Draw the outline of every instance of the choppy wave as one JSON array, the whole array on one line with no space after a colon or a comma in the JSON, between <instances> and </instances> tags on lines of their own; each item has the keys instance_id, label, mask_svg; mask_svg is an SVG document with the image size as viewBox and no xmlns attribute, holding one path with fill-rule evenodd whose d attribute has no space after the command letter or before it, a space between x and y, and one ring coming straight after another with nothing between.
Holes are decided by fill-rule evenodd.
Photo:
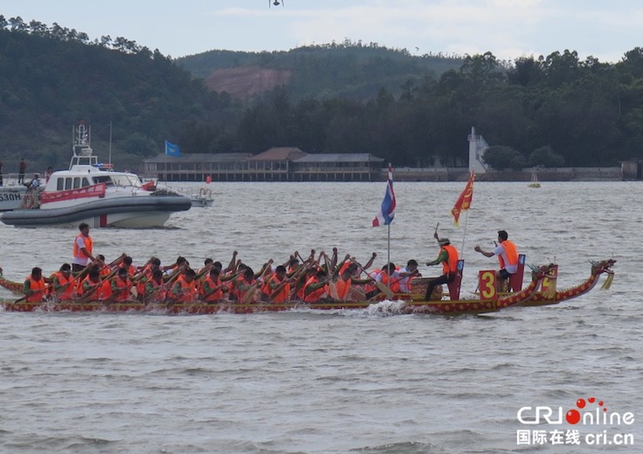
<instances>
[{"instance_id":1,"label":"choppy wave","mask_svg":"<svg viewBox=\"0 0 643 454\"><path fill-rule=\"evenodd\" d=\"M399 302L384 301L359 311L297 311L243 315L226 313L186 317L132 314L0 313L0 373L0 453L70 452L75 453L286 453L329 454L355 452L376 453L554 453L607 452L605 446L520 446L516 444L517 412L523 406L573 407L578 398L596 396L614 411L639 413L635 402L643 391L643 349L640 265L643 246L638 240L643 208L630 202L643 196L641 184L545 184L537 191L522 189L524 184L477 184L462 249L463 231L449 225L448 213L462 188L460 184L406 184L396 184L398 211L391 229L392 260L400 264L413 257L422 262L438 254L431 234L438 219L442 233L463 250L466 263L463 292L474 289L476 271L497 263L471 251L476 243L489 246L497 229L506 228L531 263L559 262L561 288L573 286L589 276L589 260L616 256L616 277L610 291L595 290L581 298L550 307L523 307L480 316L438 317L427 315L399 315ZM364 262L375 251L381 267L387 255L387 230L369 227L383 191L379 184L221 185L216 200L225 201L226 210L205 208L172 215L168 229L149 231L92 230L96 248L109 258L129 251L139 263L156 254L166 265L182 254L198 267L207 256L227 263L235 249L244 261L258 268L268 258L285 259L291 248L306 254L335 246ZM7 277L20 282L36 264L51 272L70 256L74 232L61 229L21 230L0 225L3 241L2 269ZM639 423L617 430L634 433L637 446L643 438ZM279 199L286 205L278 218L272 208ZM599 192L605 197L601 204L586 195ZM420 267L427 276L440 270ZM616 452L638 452L625 446ZM533 207L546 207L533 216Z\"/></svg>"}]
</instances>

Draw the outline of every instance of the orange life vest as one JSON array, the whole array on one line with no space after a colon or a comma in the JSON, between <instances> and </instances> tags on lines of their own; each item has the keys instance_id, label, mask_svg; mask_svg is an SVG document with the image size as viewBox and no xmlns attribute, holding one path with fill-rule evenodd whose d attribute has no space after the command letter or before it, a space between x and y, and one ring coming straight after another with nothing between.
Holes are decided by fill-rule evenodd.
<instances>
[{"instance_id":1,"label":"orange life vest","mask_svg":"<svg viewBox=\"0 0 643 454\"><path fill-rule=\"evenodd\" d=\"M223 298L223 292L221 288L215 291L212 290L221 284L220 280L215 281L209 276L204 280L203 284L199 288L199 295L202 297L206 296L202 301L211 302L219 300ZM212 292L209 295L205 296L208 292Z\"/></svg>"},{"instance_id":2,"label":"orange life vest","mask_svg":"<svg viewBox=\"0 0 643 454\"><path fill-rule=\"evenodd\" d=\"M57 298L61 300L69 300L73 297L75 290L75 279L71 274L67 279L62 272L59 271L54 274L54 280L60 285L64 285L69 284L58 294ZM57 293L51 286L52 294Z\"/></svg>"},{"instance_id":3,"label":"orange life vest","mask_svg":"<svg viewBox=\"0 0 643 454\"><path fill-rule=\"evenodd\" d=\"M29 282L29 291L36 292L26 298L26 302L42 302L44 295L45 286L45 282L43 278L39 280L35 280L30 274L27 278Z\"/></svg>"},{"instance_id":4,"label":"orange life vest","mask_svg":"<svg viewBox=\"0 0 643 454\"><path fill-rule=\"evenodd\" d=\"M498 255L500 267L502 269L506 268L506 266L514 266L518 264L518 254L517 249L514 243L509 240L504 240L501 244L504 248L508 263L506 265L502 256L503 255Z\"/></svg>"},{"instance_id":5,"label":"orange life vest","mask_svg":"<svg viewBox=\"0 0 643 454\"><path fill-rule=\"evenodd\" d=\"M91 294L92 299L98 300L103 299L105 294L104 289L104 282L100 282L97 283L93 282L89 276L88 276L83 279L78 288L78 295L81 296L86 293L86 287L89 288L94 286L98 283L98 288L94 290ZM110 281L105 281L106 282Z\"/></svg>"},{"instance_id":6,"label":"orange life vest","mask_svg":"<svg viewBox=\"0 0 643 454\"><path fill-rule=\"evenodd\" d=\"M395 293L399 293L400 291L399 283L398 278L393 278L386 272L381 272L380 275L380 282L390 288L391 291ZM389 281L390 283L390 287L389 286Z\"/></svg>"},{"instance_id":7,"label":"orange life vest","mask_svg":"<svg viewBox=\"0 0 643 454\"><path fill-rule=\"evenodd\" d=\"M150 302L157 302L165 300L167 292L163 287L161 290L157 290L162 287L165 283L158 283L154 279L150 279L146 282L144 291L138 294L143 296L150 296L151 298Z\"/></svg>"},{"instance_id":8,"label":"orange life vest","mask_svg":"<svg viewBox=\"0 0 643 454\"><path fill-rule=\"evenodd\" d=\"M112 281L111 286L112 293L116 293L116 301L125 301L129 300L130 294L130 290L132 286L132 283L128 277L124 282L119 276Z\"/></svg>"},{"instance_id":9,"label":"orange life vest","mask_svg":"<svg viewBox=\"0 0 643 454\"><path fill-rule=\"evenodd\" d=\"M187 302L195 300L195 287L196 283L193 280L190 284L185 280L185 276L180 276L177 280L173 287L172 295L177 301L182 302ZM176 290L179 290L178 299L177 294Z\"/></svg>"},{"instance_id":10,"label":"orange life vest","mask_svg":"<svg viewBox=\"0 0 643 454\"><path fill-rule=\"evenodd\" d=\"M459 258L457 250L455 247L449 244L442 247L441 250L445 251L448 255L448 259L446 262L442 262L443 274L453 273L457 272L457 263Z\"/></svg>"},{"instance_id":11,"label":"orange life vest","mask_svg":"<svg viewBox=\"0 0 643 454\"><path fill-rule=\"evenodd\" d=\"M369 272L367 272L367 275L375 281L378 277L381 272L382 274L382 270L378 268L375 268L375 269ZM377 287L374 283L369 281L369 283L364 285L364 289L367 293L368 292L374 291Z\"/></svg>"},{"instance_id":12,"label":"orange life vest","mask_svg":"<svg viewBox=\"0 0 643 454\"><path fill-rule=\"evenodd\" d=\"M306 283L304 287L304 302L316 302L321 298L327 295L328 285L321 286L321 287L311 291L310 293L307 293L306 290L310 285L318 283L319 281L316 276L312 276Z\"/></svg>"},{"instance_id":13,"label":"orange life vest","mask_svg":"<svg viewBox=\"0 0 643 454\"><path fill-rule=\"evenodd\" d=\"M339 271L338 274L339 275L343 274L346 269L353 263L349 261L345 261L343 265L341 266Z\"/></svg>"},{"instance_id":14,"label":"orange life vest","mask_svg":"<svg viewBox=\"0 0 643 454\"><path fill-rule=\"evenodd\" d=\"M85 250L90 254L92 254L93 242L91 237L85 236L81 234L76 236L73 247L73 257L80 259L86 259L90 257L87 255L78 247L77 240L79 237L83 239L84 245Z\"/></svg>"},{"instance_id":15,"label":"orange life vest","mask_svg":"<svg viewBox=\"0 0 643 454\"><path fill-rule=\"evenodd\" d=\"M336 281L335 286L337 292L337 296L338 296L340 300L344 300L347 298L352 285L352 279L349 277L347 280L339 279Z\"/></svg>"},{"instance_id":16,"label":"orange life vest","mask_svg":"<svg viewBox=\"0 0 643 454\"><path fill-rule=\"evenodd\" d=\"M264 286L263 292L269 299L269 301L277 303L282 303L288 300L290 293L290 284L286 283L278 293L274 297L270 298L270 296L276 288L284 282L284 280L280 280L275 273L267 282Z\"/></svg>"},{"instance_id":17,"label":"orange life vest","mask_svg":"<svg viewBox=\"0 0 643 454\"><path fill-rule=\"evenodd\" d=\"M242 302L245 297L247 293L254 284L254 282L247 282L243 276L239 278L239 279L234 286L234 291L238 302Z\"/></svg>"}]
</instances>

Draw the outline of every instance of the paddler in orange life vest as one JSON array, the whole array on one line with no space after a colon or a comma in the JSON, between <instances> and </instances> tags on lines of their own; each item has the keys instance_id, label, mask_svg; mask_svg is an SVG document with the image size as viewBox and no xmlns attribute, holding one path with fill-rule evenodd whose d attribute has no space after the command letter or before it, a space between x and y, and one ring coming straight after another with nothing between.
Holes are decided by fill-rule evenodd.
<instances>
[{"instance_id":1,"label":"paddler in orange life vest","mask_svg":"<svg viewBox=\"0 0 643 454\"><path fill-rule=\"evenodd\" d=\"M190 302L195 300L196 296L196 283L195 278L196 274L194 270L190 268L187 268L180 277L178 277L171 290L168 294L168 299L175 303L178 302Z\"/></svg>"},{"instance_id":2,"label":"paddler in orange life vest","mask_svg":"<svg viewBox=\"0 0 643 454\"><path fill-rule=\"evenodd\" d=\"M155 257L151 257L148 261L142 268L142 270L132 279L136 280L135 286L136 286L137 299L140 301L144 301L144 298L146 294L146 290L147 284L153 277L154 271L158 269L161 274L161 284L162 282L162 271L160 271L161 260Z\"/></svg>"},{"instance_id":3,"label":"paddler in orange life vest","mask_svg":"<svg viewBox=\"0 0 643 454\"><path fill-rule=\"evenodd\" d=\"M137 274L137 268L134 264L133 266L133 261L132 257L125 255L118 266L121 267L125 268L127 271L129 276L132 277Z\"/></svg>"},{"instance_id":4,"label":"paddler in orange life vest","mask_svg":"<svg viewBox=\"0 0 643 454\"><path fill-rule=\"evenodd\" d=\"M129 277L129 273L128 269L124 266L118 269L118 273L116 278L111 280L111 291L113 296L114 294L115 301L120 302L126 301L130 299L130 292L133 284ZM110 301L112 300L110 297Z\"/></svg>"},{"instance_id":5,"label":"paddler in orange life vest","mask_svg":"<svg viewBox=\"0 0 643 454\"><path fill-rule=\"evenodd\" d=\"M242 275L233 280L233 296L237 302L243 302L248 292L253 292L253 295L249 297L249 302L256 302L257 298L257 294L255 292L257 284L255 278L254 271L250 267L243 265L244 266Z\"/></svg>"},{"instance_id":6,"label":"paddler in orange life vest","mask_svg":"<svg viewBox=\"0 0 643 454\"><path fill-rule=\"evenodd\" d=\"M304 302L313 303L328 298L328 277L326 271L319 269L316 274L309 278L304 287Z\"/></svg>"},{"instance_id":7,"label":"paddler in orange life vest","mask_svg":"<svg viewBox=\"0 0 643 454\"><path fill-rule=\"evenodd\" d=\"M492 252L482 250L479 245L475 246L474 250L488 257L498 256L500 268L495 275L500 279L507 279L512 275L516 273L518 269L518 252L515 244L508 239L507 231L501 230L498 233L498 244Z\"/></svg>"},{"instance_id":8,"label":"paddler in orange life vest","mask_svg":"<svg viewBox=\"0 0 643 454\"><path fill-rule=\"evenodd\" d=\"M363 285L368 283L371 279L358 279L353 276L357 270L357 265L351 262L348 266L342 267L343 271L341 271L337 280L334 284L335 285L336 295L339 301L354 301L358 300L354 296L355 292L351 292L355 285ZM359 293L362 293L361 288ZM331 296L336 296L331 293Z\"/></svg>"},{"instance_id":9,"label":"paddler in orange life vest","mask_svg":"<svg viewBox=\"0 0 643 454\"><path fill-rule=\"evenodd\" d=\"M92 267L87 276L81 283L78 290L78 296L85 296L90 297L94 300L100 300L104 299L104 294L102 288L103 285L98 268L94 266Z\"/></svg>"},{"instance_id":10,"label":"paddler in orange life vest","mask_svg":"<svg viewBox=\"0 0 643 454\"><path fill-rule=\"evenodd\" d=\"M400 282L400 275L396 268L395 264L391 262L385 265L377 276L376 281L381 283L388 287L391 291L395 293L399 293L400 291L399 280Z\"/></svg>"},{"instance_id":11,"label":"paddler in orange life vest","mask_svg":"<svg viewBox=\"0 0 643 454\"><path fill-rule=\"evenodd\" d=\"M265 282L262 286L262 293L265 300L275 303L281 303L285 302L289 299L291 287L290 286L290 281L287 277L287 270L285 266L281 265L276 267L275 271Z\"/></svg>"},{"instance_id":12,"label":"paddler in orange life vest","mask_svg":"<svg viewBox=\"0 0 643 454\"><path fill-rule=\"evenodd\" d=\"M425 263L429 266L437 265L441 263L443 268L443 274L436 278L429 279L425 295L425 301L430 301L434 288L438 285L447 284L451 282L456 278L457 272L457 264L459 257L457 249L451 245L448 238L441 238L437 240L441 248L438 257L433 261Z\"/></svg>"},{"instance_id":13,"label":"paddler in orange life vest","mask_svg":"<svg viewBox=\"0 0 643 454\"><path fill-rule=\"evenodd\" d=\"M201 301L208 303L215 303L223 299L223 294L225 285L220 278L220 268L212 267L207 275L200 284L198 292Z\"/></svg>"},{"instance_id":14,"label":"paddler in orange life vest","mask_svg":"<svg viewBox=\"0 0 643 454\"><path fill-rule=\"evenodd\" d=\"M54 275L52 287L52 293L55 300L68 301L72 299L76 290L77 283L75 278L71 274L71 265L65 262Z\"/></svg>"},{"instance_id":15,"label":"paddler in orange life vest","mask_svg":"<svg viewBox=\"0 0 643 454\"><path fill-rule=\"evenodd\" d=\"M72 271L77 272L82 271L90 262L94 262L95 258L92 254L93 242L89 234L89 224L82 222L79 226L80 234L75 237L73 248Z\"/></svg>"},{"instance_id":16,"label":"paddler in orange life vest","mask_svg":"<svg viewBox=\"0 0 643 454\"><path fill-rule=\"evenodd\" d=\"M44 297L45 289L45 282L42 276L42 270L38 267L34 267L29 275L24 282L23 288L23 292L27 295L26 302L42 302Z\"/></svg>"},{"instance_id":17,"label":"paddler in orange life vest","mask_svg":"<svg viewBox=\"0 0 643 454\"><path fill-rule=\"evenodd\" d=\"M163 271L159 268L153 269L151 278L145 283L145 289L143 293L138 293L144 303L155 303L163 301L166 299L166 291L163 278Z\"/></svg>"}]
</instances>

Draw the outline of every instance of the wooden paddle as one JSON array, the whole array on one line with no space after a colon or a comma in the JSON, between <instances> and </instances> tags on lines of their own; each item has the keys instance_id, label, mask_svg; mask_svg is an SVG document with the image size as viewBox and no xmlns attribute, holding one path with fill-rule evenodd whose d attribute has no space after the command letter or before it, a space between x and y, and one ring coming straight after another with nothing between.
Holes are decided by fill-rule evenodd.
<instances>
[{"instance_id":1,"label":"wooden paddle","mask_svg":"<svg viewBox=\"0 0 643 454\"><path fill-rule=\"evenodd\" d=\"M225 287L228 284L223 283L216 286L215 287L198 298L201 301L208 303L209 302L205 301L209 296Z\"/></svg>"},{"instance_id":2,"label":"wooden paddle","mask_svg":"<svg viewBox=\"0 0 643 454\"><path fill-rule=\"evenodd\" d=\"M149 295L147 293L143 299L143 303L147 304L151 302L152 297L162 290L165 290L167 283L163 283L153 290ZM155 301L158 302L160 301Z\"/></svg>"},{"instance_id":3,"label":"wooden paddle","mask_svg":"<svg viewBox=\"0 0 643 454\"><path fill-rule=\"evenodd\" d=\"M186 265L182 264L179 269L177 269L175 273L170 277L167 282L164 283L163 286L159 287L159 289L164 286L169 286L170 291L171 289L170 283L171 284L182 274L182 270ZM169 305L175 304L176 302L177 301L173 301L170 297L170 300ZM157 293L158 289L154 291Z\"/></svg>"},{"instance_id":4,"label":"wooden paddle","mask_svg":"<svg viewBox=\"0 0 643 454\"><path fill-rule=\"evenodd\" d=\"M76 281L74 280L70 280L70 281L60 286L60 288L56 290L54 288L54 297L57 301L59 296L69 285L76 283ZM52 286L53 288L53 283Z\"/></svg>"},{"instance_id":5,"label":"wooden paddle","mask_svg":"<svg viewBox=\"0 0 643 454\"><path fill-rule=\"evenodd\" d=\"M99 262L104 264L107 268L111 268L123 259L127 254L123 252L120 256L108 264L105 265L104 262L97 259L96 262L89 263L79 272L75 274L73 272L72 275L80 282L84 277L91 269L95 265Z\"/></svg>"},{"instance_id":6,"label":"wooden paddle","mask_svg":"<svg viewBox=\"0 0 643 454\"><path fill-rule=\"evenodd\" d=\"M290 277L294 284L291 288L290 293L288 297L288 301L292 301L303 285L305 285L305 280L302 284L301 275L305 274L310 267L310 263L302 263L297 269Z\"/></svg>"},{"instance_id":7,"label":"wooden paddle","mask_svg":"<svg viewBox=\"0 0 643 454\"><path fill-rule=\"evenodd\" d=\"M127 287L124 287L119 289L115 292L113 290L112 295L111 295L105 300L103 302L104 305L108 306L114 302L115 302L118 297L123 293L127 291ZM131 286L130 291L135 289L136 288L132 287Z\"/></svg>"},{"instance_id":8,"label":"wooden paddle","mask_svg":"<svg viewBox=\"0 0 643 454\"><path fill-rule=\"evenodd\" d=\"M297 276L297 272L295 272L290 278L286 278L271 292L269 296L269 300L272 301L272 300L286 285L291 283L297 279L296 274ZM290 298L290 294L288 297Z\"/></svg>"},{"instance_id":9,"label":"wooden paddle","mask_svg":"<svg viewBox=\"0 0 643 454\"><path fill-rule=\"evenodd\" d=\"M35 294L40 293L43 295L46 290L52 286L50 285L45 285L43 289L34 292L26 295L16 300L11 304L14 304L19 303L25 300L29 297Z\"/></svg>"},{"instance_id":10,"label":"wooden paddle","mask_svg":"<svg viewBox=\"0 0 643 454\"><path fill-rule=\"evenodd\" d=\"M100 287L104 284L102 280L100 283L92 285L87 288L82 296L75 301L80 304L84 304L90 301L94 292Z\"/></svg>"},{"instance_id":11,"label":"wooden paddle","mask_svg":"<svg viewBox=\"0 0 643 454\"><path fill-rule=\"evenodd\" d=\"M355 264L363 271L366 273L368 279L371 279L379 290L383 293L385 294L388 299L394 299L395 295L393 291L387 286L381 282L378 281L370 276L366 271L358 262L351 258L350 260Z\"/></svg>"}]
</instances>

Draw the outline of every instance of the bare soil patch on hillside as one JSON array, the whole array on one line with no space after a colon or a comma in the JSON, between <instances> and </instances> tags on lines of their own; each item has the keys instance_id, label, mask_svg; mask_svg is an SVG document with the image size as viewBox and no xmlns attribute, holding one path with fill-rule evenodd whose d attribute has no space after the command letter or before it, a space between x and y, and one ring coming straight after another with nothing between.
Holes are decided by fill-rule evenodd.
<instances>
[{"instance_id":1,"label":"bare soil patch on hillside","mask_svg":"<svg viewBox=\"0 0 643 454\"><path fill-rule=\"evenodd\" d=\"M250 66L248 67L228 68L215 71L205 80L206 86L212 90L219 92L225 91L234 97L242 99L247 99L273 89L278 86L288 84L291 76L291 71L287 70L264 69L257 66Z\"/></svg>"}]
</instances>

